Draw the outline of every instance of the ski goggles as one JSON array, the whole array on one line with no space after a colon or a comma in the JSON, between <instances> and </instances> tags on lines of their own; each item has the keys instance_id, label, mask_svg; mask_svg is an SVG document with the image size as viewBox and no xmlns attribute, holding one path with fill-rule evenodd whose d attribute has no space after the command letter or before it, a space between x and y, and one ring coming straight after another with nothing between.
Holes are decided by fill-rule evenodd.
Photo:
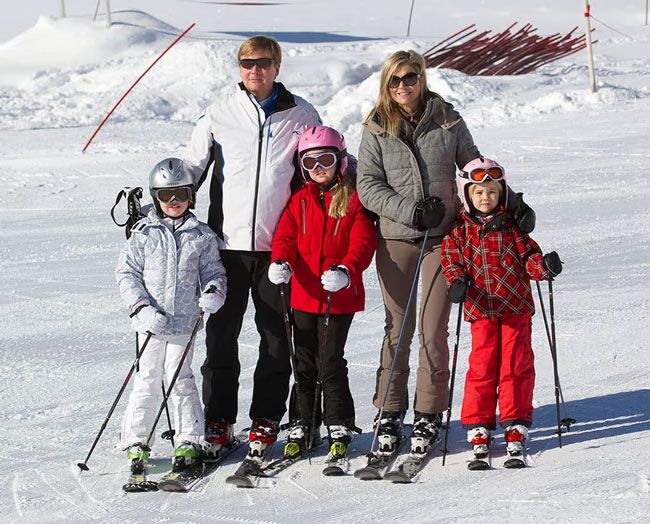
<instances>
[{"instance_id":1,"label":"ski goggles","mask_svg":"<svg viewBox=\"0 0 650 524\"><path fill-rule=\"evenodd\" d=\"M405 75L401 77L397 76L391 76L388 85L389 87L394 89L398 87L402 83L407 86L411 86L415 85L418 81L421 75L415 72L410 72Z\"/></svg>"},{"instance_id":2,"label":"ski goggles","mask_svg":"<svg viewBox=\"0 0 650 524\"><path fill-rule=\"evenodd\" d=\"M266 58L246 59L240 59L239 64L243 69L250 70L256 66L261 69L268 69L275 60L271 58L265 57Z\"/></svg>"},{"instance_id":3,"label":"ski goggles","mask_svg":"<svg viewBox=\"0 0 650 524\"><path fill-rule=\"evenodd\" d=\"M473 182L477 183L481 183L489 179L496 181L502 180L504 176L502 168L497 167L490 168L483 168L475 169L467 173L463 172L463 177L468 179Z\"/></svg>"},{"instance_id":4,"label":"ski goggles","mask_svg":"<svg viewBox=\"0 0 650 524\"><path fill-rule=\"evenodd\" d=\"M335 165L338 159L337 155L332 152L325 152L311 155L307 154L301 157L300 161L303 168L309 171L315 170L320 165L324 169L328 169Z\"/></svg>"},{"instance_id":5,"label":"ski goggles","mask_svg":"<svg viewBox=\"0 0 650 524\"><path fill-rule=\"evenodd\" d=\"M153 194L157 200L163 203L169 203L175 200L181 202L185 202L189 200L192 196L192 192L190 188L186 186L181 187L154 189Z\"/></svg>"}]
</instances>

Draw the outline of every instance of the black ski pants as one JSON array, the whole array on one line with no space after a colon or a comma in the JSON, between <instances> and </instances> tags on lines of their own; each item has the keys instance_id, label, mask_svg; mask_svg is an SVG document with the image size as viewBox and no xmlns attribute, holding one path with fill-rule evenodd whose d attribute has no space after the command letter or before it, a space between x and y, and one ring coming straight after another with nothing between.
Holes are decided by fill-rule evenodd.
<instances>
[{"instance_id":1,"label":"black ski pants","mask_svg":"<svg viewBox=\"0 0 650 524\"><path fill-rule=\"evenodd\" d=\"M228 290L224 306L215 314L210 315L206 325L207 356L201 370L203 378L202 390L206 422L222 420L235 424L238 411L238 395L240 368L238 353L238 338L241 330L250 292L255 309L255 323L260 336L259 353L254 376L253 392L249 415L252 420L264 418L280 422L285 413L291 370L280 292L278 287L269 281L267 274L271 252L255 252L222 250L220 254L226 270Z\"/></svg>"},{"instance_id":2,"label":"black ski pants","mask_svg":"<svg viewBox=\"0 0 650 524\"><path fill-rule=\"evenodd\" d=\"M326 316L294 310L294 338L296 357L296 365L298 378L296 404L299 419L306 425L311 425L315 392L320 363L322 357L323 421L327 426L341 424L352 428L355 424L355 413L353 400L349 386L347 364L344 354L345 345L354 314L330 314L327 332L327 344L323 351L323 341ZM317 414L316 427L321 425L319 408Z\"/></svg>"}]
</instances>

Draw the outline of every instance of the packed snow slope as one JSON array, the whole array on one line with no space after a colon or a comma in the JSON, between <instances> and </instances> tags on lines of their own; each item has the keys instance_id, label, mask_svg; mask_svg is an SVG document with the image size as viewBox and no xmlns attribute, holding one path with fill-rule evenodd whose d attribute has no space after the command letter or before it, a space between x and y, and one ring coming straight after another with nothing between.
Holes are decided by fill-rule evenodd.
<instances>
[{"instance_id":1,"label":"packed snow slope","mask_svg":"<svg viewBox=\"0 0 650 524\"><path fill-rule=\"evenodd\" d=\"M642 522L650 520L650 487L649 280L650 118L650 34L643 24L642 4L610 2L594 5L592 14L621 33L597 23L596 67L598 93L589 92L585 54L580 53L520 77L472 77L450 70L428 70L429 86L454 103L465 117L482 152L499 160L507 169L509 181L538 212L534 237L546 251L558 250L566 266L554 286L559 368L566 413L578 421L558 448L552 366L541 310L533 320L536 361L535 422L529 443L530 468L517 471L502 470L503 454L497 453L493 472L467 472L468 447L458 421L470 339L467 325L462 327L447 465L437 451L415 485L403 486L320 476L325 451L246 492L223 483L244 454L242 449L188 495L156 493L126 495L120 490L128 471L124 453L115 447L124 401L119 405L89 463L90 471L80 475L76 463L83 460L134 358L134 339L112 275L124 234L112 222L108 213L120 188L146 184L146 174L157 160L177 153L188 140L197 114L238 80L234 55L241 39L251 33L270 32L282 39L284 57L280 80L316 105L326 123L344 131L351 153L358 149L362 119L376 98L381 63L394 49L411 48L424 51L443 37L475 21L484 29L500 30L513 21L536 24L543 33L567 31L582 22L581 2L549 1L538 7L503 1L416 2L411 38L403 39L410 2L373 1L370 14L365 1L287 2L255 7L186 1L112 1L115 25L108 31L101 20L92 24L92 3L68 0L69 19L54 19L59 2L27 2L0 23L0 66L1 250L0 263L0 449L6 480L0 488L0 516L3 522L354 522L390 521ZM355 317L346 352L361 434L352 442L352 469L362 466L371 441L372 397L383 332L384 311L373 267L367 273L367 309ZM258 338L250 309L240 339L241 375L239 429L246 427ZM196 19L198 28L174 48L131 93L83 156L80 149L113 103L183 28ZM163 472L171 451L168 442L155 442L153 460L156 472ZM198 381L205 343L200 333L194 365ZM205 219L209 195L199 192L198 216ZM548 312L548 286L541 287ZM29 20L17 34L18 19ZM455 332L456 309L449 330Z\"/></svg>"}]
</instances>

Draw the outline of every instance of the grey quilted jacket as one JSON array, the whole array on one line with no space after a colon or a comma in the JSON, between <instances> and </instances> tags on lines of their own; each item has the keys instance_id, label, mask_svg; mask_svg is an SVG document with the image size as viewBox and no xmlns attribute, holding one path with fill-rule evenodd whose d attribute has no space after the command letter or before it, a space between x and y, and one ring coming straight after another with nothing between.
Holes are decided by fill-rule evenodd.
<instances>
[{"instance_id":1,"label":"grey quilted jacket","mask_svg":"<svg viewBox=\"0 0 650 524\"><path fill-rule=\"evenodd\" d=\"M207 224L202 223L191 213L180 219L161 218L152 206L145 206L142 211L147 215L135 224L130 237L121 251L116 271L116 277L123 301L132 311L138 305L148 303L166 314L168 319L165 331L160 335L179 335L191 333L200 312L198 301L201 291L212 285L225 296L226 292L226 273L219 254L219 239Z\"/></svg>"},{"instance_id":2,"label":"grey quilted jacket","mask_svg":"<svg viewBox=\"0 0 650 524\"><path fill-rule=\"evenodd\" d=\"M357 189L362 205L378 215L377 231L379 238L392 239L412 239L425 235L412 226L416 203L433 195L440 198L446 206L446 215L439 227L430 231L431 236L441 236L446 234L458 212L460 204L455 181L456 167L462 168L466 163L479 156L479 152L465 123L454 107L436 94L428 99L424 113L412 134L405 132L400 140L388 135L376 120L364 126L358 157L357 178Z\"/></svg>"}]
</instances>

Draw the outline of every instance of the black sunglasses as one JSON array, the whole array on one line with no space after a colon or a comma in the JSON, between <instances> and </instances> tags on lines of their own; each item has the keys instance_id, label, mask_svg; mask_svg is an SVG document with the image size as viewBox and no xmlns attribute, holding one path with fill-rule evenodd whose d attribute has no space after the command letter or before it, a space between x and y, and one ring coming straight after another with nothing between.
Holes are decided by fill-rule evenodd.
<instances>
[{"instance_id":1,"label":"black sunglasses","mask_svg":"<svg viewBox=\"0 0 650 524\"><path fill-rule=\"evenodd\" d=\"M265 58L247 59L240 59L239 62L240 67L249 70L256 66L262 69L268 69L275 60L271 58Z\"/></svg>"},{"instance_id":2,"label":"black sunglasses","mask_svg":"<svg viewBox=\"0 0 650 524\"><path fill-rule=\"evenodd\" d=\"M388 84L390 88L397 88L402 81L406 86L411 86L415 85L418 81L421 75L415 72L411 72L401 77L397 76L391 76Z\"/></svg>"}]
</instances>

